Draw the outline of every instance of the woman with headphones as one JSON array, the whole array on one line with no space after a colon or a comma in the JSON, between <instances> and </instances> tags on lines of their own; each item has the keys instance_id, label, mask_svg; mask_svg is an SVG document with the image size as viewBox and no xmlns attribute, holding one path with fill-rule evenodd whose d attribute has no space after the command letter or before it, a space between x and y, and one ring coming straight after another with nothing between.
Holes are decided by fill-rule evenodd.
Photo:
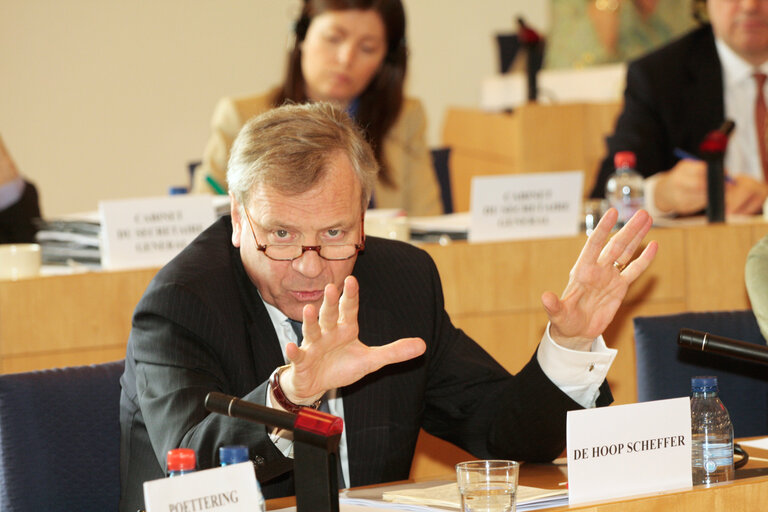
<instances>
[{"instance_id":1,"label":"woman with headphones","mask_svg":"<svg viewBox=\"0 0 768 512\"><path fill-rule=\"evenodd\" d=\"M305 0L295 28L296 42L290 54L284 84L265 94L219 100L212 121L213 133L206 147L202 164L195 174L194 192L214 192L216 187L226 187L226 168L232 142L245 122L250 118L287 102L328 101L346 109L364 131L375 153L381 169L372 200L372 207L404 209L411 216L435 215L442 213L439 190L426 140L426 121L423 108L418 100L405 98L403 92L407 59L407 49L405 41L405 14L400 0Z\"/></svg>"}]
</instances>

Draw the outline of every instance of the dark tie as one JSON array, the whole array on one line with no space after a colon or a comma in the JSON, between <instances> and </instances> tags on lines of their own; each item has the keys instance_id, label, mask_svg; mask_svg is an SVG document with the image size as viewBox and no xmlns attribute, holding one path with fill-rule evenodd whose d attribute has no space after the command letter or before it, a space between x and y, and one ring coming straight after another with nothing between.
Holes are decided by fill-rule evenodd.
<instances>
[{"instance_id":1,"label":"dark tie","mask_svg":"<svg viewBox=\"0 0 768 512\"><path fill-rule=\"evenodd\" d=\"M297 337L297 345L300 346L303 339L302 326L302 322L296 321L289 318L288 320ZM345 488L345 484L343 474L341 467L341 461L339 458L339 463L337 467L337 475L339 486L339 488ZM318 409L326 413L331 414L329 409L328 400L323 399Z\"/></svg>"},{"instance_id":2,"label":"dark tie","mask_svg":"<svg viewBox=\"0 0 768 512\"><path fill-rule=\"evenodd\" d=\"M289 318L288 320L292 329L295 333L297 337L297 345L300 346L303 339L302 326L302 322L296 321Z\"/></svg>"},{"instance_id":3,"label":"dark tie","mask_svg":"<svg viewBox=\"0 0 768 512\"><path fill-rule=\"evenodd\" d=\"M766 103L763 90L766 79L766 74L760 73L754 73L757 91L755 105L755 120L758 148L760 152L760 156L764 179L768 183L768 149L766 146Z\"/></svg>"}]
</instances>

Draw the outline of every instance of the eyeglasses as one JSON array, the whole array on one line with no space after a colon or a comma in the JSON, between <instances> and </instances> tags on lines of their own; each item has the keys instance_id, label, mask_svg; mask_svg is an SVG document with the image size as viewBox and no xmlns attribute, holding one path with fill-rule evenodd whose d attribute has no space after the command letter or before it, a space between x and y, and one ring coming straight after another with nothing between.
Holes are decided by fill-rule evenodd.
<instances>
[{"instance_id":1,"label":"eyeglasses","mask_svg":"<svg viewBox=\"0 0 768 512\"><path fill-rule=\"evenodd\" d=\"M357 244L332 244L309 246L290 244L280 245L282 244L260 244L256 238L252 220L247 209L243 206L257 249L262 252L270 259L276 261L292 261L299 258L307 251L314 251L322 258L329 261L341 261L350 259L365 248L365 239L364 234L361 234L361 243ZM363 227L363 222L361 219L361 233L364 233Z\"/></svg>"}]
</instances>

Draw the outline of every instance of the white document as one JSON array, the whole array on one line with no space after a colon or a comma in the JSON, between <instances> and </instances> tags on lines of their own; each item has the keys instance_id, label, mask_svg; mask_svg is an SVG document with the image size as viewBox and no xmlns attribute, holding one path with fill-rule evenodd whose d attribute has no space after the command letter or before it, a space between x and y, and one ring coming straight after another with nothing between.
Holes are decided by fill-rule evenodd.
<instances>
[{"instance_id":1,"label":"white document","mask_svg":"<svg viewBox=\"0 0 768 512\"><path fill-rule=\"evenodd\" d=\"M692 487L690 402L688 397L592 409L569 411L567 418L567 442L569 499L570 505L582 503Z\"/></svg>"},{"instance_id":2,"label":"white document","mask_svg":"<svg viewBox=\"0 0 768 512\"><path fill-rule=\"evenodd\" d=\"M161 266L169 261L215 220L212 196L204 195L176 195L167 197L102 201L99 205L102 233L102 267L109 269L119 269Z\"/></svg>"},{"instance_id":3,"label":"white document","mask_svg":"<svg viewBox=\"0 0 768 512\"><path fill-rule=\"evenodd\" d=\"M583 173L579 171L506 175L502 176L481 176L473 178L471 188L471 217L468 238L470 242L542 238L568 236L579 234L581 219L581 200L583 185Z\"/></svg>"},{"instance_id":4,"label":"white document","mask_svg":"<svg viewBox=\"0 0 768 512\"><path fill-rule=\"evenodd\" d=\"M144 497L147 512L177 512L213 510L220 512L253 512L260 509L263 498L258 486L252 462L246 462L199 471L179 476L144 482Z\"/></svg>"}]
</instances>

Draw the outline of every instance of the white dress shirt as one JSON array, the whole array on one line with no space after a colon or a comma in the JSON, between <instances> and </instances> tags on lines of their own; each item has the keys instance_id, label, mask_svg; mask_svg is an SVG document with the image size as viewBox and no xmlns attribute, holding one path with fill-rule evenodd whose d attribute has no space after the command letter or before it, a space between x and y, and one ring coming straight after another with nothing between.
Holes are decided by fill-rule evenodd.
<instances>
[{"instance_id":1,"label":"white dress shirt","mask_svg":"<svg viewBox=\"0 0 768 512\"><path fill-rule=\"evenodd\" d=\"M732 175L739 174L747 175L760 181L764 180L756 130L754 110L757 93L756 81L752 76L758 72L768 74L768 62L757 68L744 60L722 41L716 38L715 43L722 70L724 97L724 108L725 118L735 121L735 127L730 136L725 155L724 164L727 173ZM655 209L655 189L659 175L657 174L645 180L644 192L647 209L652 216L664 216L665 212ZM764 95L768 100L768 82L764 86Z\"/></svg>"},{"instance_id":2,"label":"white dress shirt","mask_svg":"<svg viewBox=\"0 0 768 512\"><path fill-rule=\"evenodd\" d=\"M549 323L537 351L537 359L546 376L571 398L584 407L589 408L594 407L599 394L599 388L604 380L617 353L616 349L607 348L602 336L595 339L590 352L567 349L554 342L549 334ZM264 302L278 337L285 362L285 350L288 342L297 342L296 334L288 321L288 317L275 307ZM287 457L293 457L293 440L290 432L282 431L276 434L270 434L271 439L279 450ZM343 399L337 395L337 388L327 392L323 399L328 401L330 413L344 419ZM342 433L339 445L339 453L345 482L350 482L345 429ZM271 407L271 385L266 396L266 405Z\"/></svg>"}]
</instances>

